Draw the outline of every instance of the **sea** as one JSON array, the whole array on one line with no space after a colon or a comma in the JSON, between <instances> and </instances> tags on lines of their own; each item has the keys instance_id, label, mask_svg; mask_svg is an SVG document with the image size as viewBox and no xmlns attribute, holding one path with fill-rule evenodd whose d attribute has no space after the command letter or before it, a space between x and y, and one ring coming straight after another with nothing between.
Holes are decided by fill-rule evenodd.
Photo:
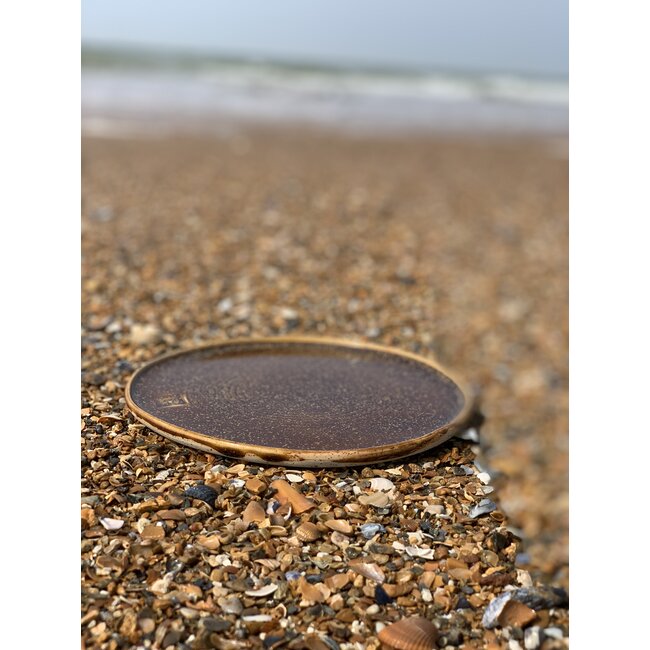
<instances>
[{"instance_id":1,"label":"sea","mask_svg":"<svg viewBox=\"0 0 650 650\"><path fill-rule=\"evenodd\" d=\"M483 72L437 69L402 69L351 65L339 66L205 54L82 47L81 97L82 130L84 134L112 137L212 130L222 132L244 124L277 124L317 126L361 134L379 131L386 133L418 132L539 134L564 136L569 130L568 79L500 72Z\"/></svg>"}]
</instances>

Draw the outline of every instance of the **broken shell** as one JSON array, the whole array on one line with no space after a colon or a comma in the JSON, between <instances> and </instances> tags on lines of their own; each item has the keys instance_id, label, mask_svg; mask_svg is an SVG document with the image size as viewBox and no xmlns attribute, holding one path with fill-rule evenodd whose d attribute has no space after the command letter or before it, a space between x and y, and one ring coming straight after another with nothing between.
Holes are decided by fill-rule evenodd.
<instances>
[{"instance_id":1,"label":"broken shell","mask_svg":"<svg viewBox=\"0 0 650 650\"><path fill-rule=\"evenodd\" d=\"M105 518L100 518L99 521L105 529L110 531L117 530L123 527L124 521L119 519Z\"/></svg>"},{"instance_id":2,"label":"broken shell","mask_svg":"<svg viewBox=\"0 0 650 650\"><path fill-rule=\"evenodd\" d=\"M283 505L288 502L292 507L294 513L299 514L315 507L315 504L291 486L286 480L279 479L272 482L270 486L276 490L277 490L276 499Z\"/></svg>"},{"instance_id":3,"label":"broken shell","mask_svg":"<svg viewBox=\"0 0 650 650\"><path fill-rule=\"evenodd\" d=\"M262 481L256 476L247 480L245 484L247 490L253 494L258 495L262 493L266 490L266 484Z\"/></svg>"},{"instance_id":4,"label":"broken shell","mask_svg":"<svg viewBox=\"0 0 650 650\"><path fill-rule=\"evenodd\" d=\"M262 505L259 501L251 501L247 506L242 514L242 520L244 524L248 526L251 522L262 522L266 518L266 514L264 509Z\"/></svg>"},{"instance_id":5,"label":"broken shell","mask_svg":"<svg viewBox=\"0 0 650 650\"><path fill-rule=\"evenodd\" d=\"M245 594L252 597L264 597L269 595L275 592L278 588L278 584L270 584L255 590L246 590Z\"/></svg>"},{"instance_id":6,"label":"broken shell","mask_svg":"<svg viewBox=\"0 0 650 650\"><path fill-rule=\"evenodd\" d=\"M337 532L345 534L351 534L353 531L353 529L349 522L345 520L340 520L335 519L331 520L324 521L325 526Z\"/></svg>"},{"instance_id":7,"label":"broken shell","mask_svg":"<svg viewBox=\"0 0 650 650\"><path fill-rule=\"evenodd\" d=\"M217 602L221 608L224 613L229 614L234 614L239 615L243 610L243 606L241 602L238 597L233 596L223 598L219 598Z\"/></svg>"},{"instance_id":8,"label":"broken shell","mask_svg":"<svg viewBox=\"0 0 650 650\"><path fill-rule=\"evenodd\" d=\"M434 558L434 550L430 549L420 548L412 546L409 546L405 548L406 553L411 557L417 557L430 560Z\"/></svg>"},{"instance_id":9,"label":"broken shell","mask_svg":"<svg viewBox=\"0 0 650 650\"><path fill-rule=\"evenodd\" d=\"M438 631L434 624L425 618L421 617L414 617L401 620L389 625L381 630L378 635L378 639L389 648L397 650L430 650L435 647L438 636Z\"/></svg>"},{"instance_id":10,"label":"broken shell","mask_svg":"<svg viewBox=\"0 0 650 650\"><path fill-rule=\"evenodd\" d=\"M301 577L298 582L298 590L304 601L315 603L320 602L324 602L331 594L330 589L323 583L311 584L303 577Z\"/></svg>"},{"instance_id":11,"label":"broken shell","mask_svg":"<svg viewBox=\"0 0 650 650\"><path fill-rule=\"evenodd\" d=\"M315 540L319 538L321 534L317 526L310 522L304 522L297 527L296 532L297 537L302 541L310 542Z\"/></svg>"},{"instance_id":12,"label":"broken shell","mask_svg":"<svg viewBox=\"0 0 650 650\"><path fill-rule=\"evenodd\" d=\"M469 512L469 518L476 518L485 514L495 511L497 507L495 503L489 499L483 499L476 505L471 508Z\"/></svg>"},{"instance_id":13,"label":"broken shell","mask_svg":"<svg viewBox=\"0 0 650 650\"><path fill-rule=\"evenodd\" d=\"M360 530L364 538L368 539L372 539L377 533L384 533L385 529L383 525L375 523L363 524L365 525L360 526Z\"/></svg>"},{"instance_id":14,"label":"broken shell","mask_svg":"<svg viewBox=\"0 0 650 650\"><path fill-rule=\"evenodd\" d=\"M292 483L298 483L303 482L303 478L300 474L295 474L287 473L285 476L288 481Z\"/></svg>"},{"instance_id":15,"label":"broken shell","mask_svg":"<svg viewBox=\"0 0 650 650\"><path fill-rule=\"evenodd\" d=\"M367 578L375 581L382 584L385 580L385 575L381 568L375 563L369 563L361 561L349 563L349 568L361 575Z\"/></svg>"},{"instance_id":16,"label":"broken shell","mask_svg":"<svg viewBox=\"0 0 650 650\"><path fill-rule=\"evenodd\" d=\"M359 503L366 505L370 505L375 507L380 508L384 507L390 504L390 499L387 493L383 492L375 492L369 495L363 494L358 497Z\"/></svg>"},{"instance_id":17,"label":"broken shell","mask_svg":"<svg viewBox=\"0 0 650 650\"><path fill-rule=\"evenodd\" d=\"M393 490L395 487L394 483L388 479L380 477L377 477L370 480L370 488L375 491L379 491L386 492Z\"/></svg>"},{"instance_id":18,"label":"broken shell","mask_svg":"<svg viewBox=\"0 0 650 650\"><path fill-rule=\"evenodd\" d=\"M331 591L337 591L341 589L350 582L351 578L348 573L339 573L331 576L325 579L325 584L329 587Z\"/></svg>"},{"instance_id":19,"label":"broken shell","mask_svg":"<svg viewBox=\"0 0 650 650\"><path fill-rule=\"evenodd\" d=\"M524 627L536 619L537 615L535 611L522 603L513 599L506 602L501 612L498 617L499 624L503 627Z\"/></svg>"}]
</instances>

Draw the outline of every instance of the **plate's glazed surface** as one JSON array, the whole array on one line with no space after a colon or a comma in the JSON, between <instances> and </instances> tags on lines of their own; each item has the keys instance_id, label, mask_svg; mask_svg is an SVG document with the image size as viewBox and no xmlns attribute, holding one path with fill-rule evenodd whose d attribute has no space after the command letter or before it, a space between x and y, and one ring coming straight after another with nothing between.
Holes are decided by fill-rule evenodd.
<instances>
[{"instance_id":1,"label":"plate's glazed surface","mask_svg":"<svg viewBox=\"0 0 650 650\"><path fill-rule=\"evenodd\" d=\"M198 449L253 462L309 466L367 464L411 455L439 444L461 429L471 412L470 396L448 372L423 357L381 346L325 339L288 337L233 341L171 354L154 360L135 373L126 388L127 405L143 423L169 438Z\"/></svg>"}]
</instances>

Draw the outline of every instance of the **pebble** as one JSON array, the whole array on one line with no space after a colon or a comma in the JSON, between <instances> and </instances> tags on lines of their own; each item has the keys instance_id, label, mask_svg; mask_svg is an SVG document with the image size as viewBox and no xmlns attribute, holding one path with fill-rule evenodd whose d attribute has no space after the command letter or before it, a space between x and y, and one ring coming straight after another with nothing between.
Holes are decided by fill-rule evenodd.
<instances>
[{"instance_id":1,"label":"pebble","mask_svg":"<svg viewBox=\"0 0 650 650\"><path fill-rule=\"evenodd\" d=\"M129 337L131 342L134 346L149 345L157 343L161 340L161 332L159 328L152 324L133 324L131 328Z\"/></svg>"},{"instance_id":2,"label":"pebble","mask_svg":"<svg viewBox=\"0 0 650 650\"><path fill-rule=\"evenodd\" d=\"M524 646L526 650L537 650L540 646L543 640L544 636L542 631L539 626L533 626L526 629L524 633Z\"/></svg>"},{"instance_id":3,"label":"pebble","mask_svg":"<svg viewBox=\"0 0 650 650\"><path fill-rule=\"evenodd\" d=\"M212 488L203 484L198 484L187 489L184 494L188 497L203 501L212 507L214 507L214 502L218 495L218 493Z\"/></svg>"},{"instance_id":4,"label":"pebble","mask_svg":"<svg viewBox=\"0 0 650 650\"><path fill-rule=\"evenodd\" d=\"M558 640L560 640L564 638L563 632L561 628L555 627L546 627L543 632L544 636Z\"/></svg>"}]
</instances>

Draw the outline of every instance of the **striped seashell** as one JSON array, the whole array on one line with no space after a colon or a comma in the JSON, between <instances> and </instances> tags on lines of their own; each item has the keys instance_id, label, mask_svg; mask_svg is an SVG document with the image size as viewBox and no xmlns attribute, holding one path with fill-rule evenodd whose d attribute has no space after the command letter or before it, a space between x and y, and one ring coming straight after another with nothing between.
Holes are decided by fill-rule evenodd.
<instances>
[{"instance_id":1,"label":"striped seashell","mask_svg":"<svg viewBox=\"0 0 650 650\"><path fill-rule=\"evenodd\" d=\"M317 539L321 536L321 532L316 525L310 522L303 522L297 527L296 532L296 536L302 541L308 542L313 541Z\"/></svg>"},{"instance_id":2,"label":"striped seashell","mask_svg":"<svg viewBox=\"0 0 650 650\"><path fill-rule=\"evenodd\" d=\"M386 646L392 650L431 650L436 647L436 643L438 636L438 631L434 624L427 619L422 617L413 617L400 620L382 629L378 635L378 639Z\"/></svg>"}]
</instances>

